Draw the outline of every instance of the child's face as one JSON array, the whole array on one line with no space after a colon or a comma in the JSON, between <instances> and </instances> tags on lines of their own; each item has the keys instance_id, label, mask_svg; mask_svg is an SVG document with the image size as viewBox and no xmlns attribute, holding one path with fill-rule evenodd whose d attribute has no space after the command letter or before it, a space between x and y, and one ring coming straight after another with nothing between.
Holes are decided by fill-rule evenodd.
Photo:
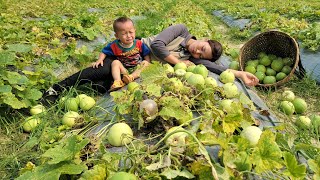
<instances>
[{"instance_id":1,"label":"child's face","mask_svg":"<svg viewBox=\"0 0 320 180\"><path fill-rule=\"evenodd\" d=\"M117 23L118 30L115 33L116 38L117 38L123 43L127 45L129 45L134 42L135 36L135 29L133 23L130 21L126 21L128 22L120 23L122 22Z\"/></svg>"}]
</instances>

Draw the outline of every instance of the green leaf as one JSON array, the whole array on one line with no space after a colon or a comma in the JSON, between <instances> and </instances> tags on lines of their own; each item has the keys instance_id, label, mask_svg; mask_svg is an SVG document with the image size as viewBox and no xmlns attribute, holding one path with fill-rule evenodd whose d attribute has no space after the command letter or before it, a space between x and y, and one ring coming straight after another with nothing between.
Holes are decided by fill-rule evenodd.
<instances>
[{"instance_id":1,"label":"green leaf","mask_svg":"<svg viewBox=\"0 0 320 180\"><path fill-rule=\"evenodd\" d=\"M89 28L85 29L84 31L82 31L85 37L89 40L93 40L95 37L97 33L95 32L93 28Z\"/></svg>"},{"instance_id":2,"label":"green leaf","mask_svg":"<svg viewBox=\"0 0 320 180\"><path fill-rule=\"evenodd\" d=\"M101 159L107 162L105 163L108 164L107 169L107 173L109 176L110 172L114 172L118 171L120 161L123 155L122 153L118 153L114 152L106 151L106 153L104 153Z\"/></svg>"},{"instance_id":3,"label":"green leaf","mask_svg":"<svg viewBox=\"0 0 320 180\"><path fill-rule=\"evenodd\" d=\"M48 164L55 164L59 163L63 161L73 160L76 154L80 152L80 150L86 146L89 142L89 139L83 139L79 136L75 135L72 135L66 139L61 143L56 146L55 147L48 150L41 156L52 159L48 161Z\"/></svg>"},{"instance_id":4,"label":"green leaf","mask_svg":"<svg viewBox=\"0 0 320 180\"><path fill-rule=\"evenodd\" d=\"M23 180L27 179L38 180L45 180L43 179L50 180L58 180L62 173L63 174L70 174L70 175L83 173L82 172L88 168L85 164L75 164L71 161L65 161L67 162L62 162L58 164L44 164L35 168L33 171L28 171L17 178L17 180Z\"/></svg>"},{"instance_id":5,"label":"green leaf","mask_svg":"<svg viewBox=\"0 0 320 180\"><path fill-rule=\"evenodd\" d=\"M107 173L106 172L106 164L96 164L98 165L93 165L95 166L91 169L86 171L83 172L85 173L82 173L80 178L78 179L81 180L87 180L91 179L98 180L105 180L106 178Z\"/></svg>"},{"instance_id":6,"label":"green leaf","mask_svg":"<svg viewBox=\"0 0 320 180\"><path fill-rule=\"evenodd\" d=\"M114 107L116 111L117 112L122 115L131 113L132 111L132 103L130 102L123 102L123 103L115 105L115 107Z\"/></svg>"},{"instance_id":7,"label":"green leaf","mask_svg":"<svg viewBox=\"0 0 320 180\"><path fill-rule=\"evenodd\" d=\"M243 151L238 153L236 158L234 162L235 166L236 164L236 169L240 171L251 171L252 165L249 158L248 154L245 152Z\"/></svg>"},{"instance_id":8,"label":"green leaf","mask_svg":"<svg viewBox=\"0 0 320 180\"><path fill-rule=\"evenodd\" d=\"M161 95L161 86L160 86L156 84L151 84L147 86L146 91L149 95L150 96L160 97Z\"/></svg>"},{"instance_id":9,"label":"green leaf","mask_svg":"<svg viewBox=\"0 0 320 180\"><path fill-rule=\"evenodd\" d=\"M214 163L214 168L215 168L218 175L219 179L231 179L230 175L227 170L218 163L216 163L215 165ZM210 180L214 179L212 177L211 176ZM208 178L203 178L206 179Z\"/></svg>"},{"instance_id":10,"label":"green leaf","mask_svg":"<svg viewBox=\"0 0 320 180\"><path fill-rule=\"evenodd\" d=\"M25 96L23 96L27 99L33 100L37 100L41 98L42 96L42 92L36 89L29 88L25 90L24 93Z\"/></svg>"},{"instance_id":11,"label":"green leaf","mask_svg":"<svg viewBox=\"0 0 320 180\"><path fill-rule=\"evenodd\" d=\"M7 93L11 92L12 88L10 85L0 85L0 93Z\"/></svg>"},{"instance_id":12,"label":"green leaf","mask_svg":"<svg viewBox=\"0 0 320 180\"><path fill-rule=\"evenodd\" d=\"M113 97L113 101L117 104L114 107L115 112L116 112L123 115L124 114L128 114L132 112L132 105L133 105L132 101L134 100L134 96L130 96L128 91L114 91L116 92L112 92L109 94Z\"/></svg>"},{"instance_id":13,"label":"green leaf","mask_svg":"<svg viewBox=\"0 0 320 180\"><path fill-rule=\"evenodd\" d=\"M19 85L16 84L12 85L13 88L17 90L22 92L23 91L27 88L26 87L25 85ZM20 97L24 97L22 96L24 95L21 96L21 92L20 94L15 94L18 95Z\"/></svg>"},{"instance_id":14,"label":"green leaf","mask_svg":"<svg viewBox=\"0 0 320 180\"><path fill-rule=\"evenodd\" d=\"M287 134L277 133L276 136L276 141L280 148L288 149L292 149L294 147L295 135L293 134L285 133Z\"/></svg>"},{"instance_id":15,"label":"green leaf","mask_svg":"<svg viewBox=\"0 0 320 180\"><path fill-rule=\"evenodd\" d=\"M261 135L261 136L258 143L254 149L251 157L251 161L255 167L256 168L254 168L257 173L261 173L267 171L273 170L274 169L278 169L282 168L282 162L283 164L282 158L281 160L282 154L280 149L278 146L275 141L275 136L272 132L271 130L265 130Z\"/></svg>"},{"instance_id":16,"label":"green leaf","mask_svg":"<svg viewBox=\"0 0 320 180\"><path fill-rule=\"evenodd\" d=\"M190 165L190 166L192 173L192 174L199 175L203 174L204 173L209 175L213 175L211 173L211 169L210 165L206 162L205 163L205 159L198 159L197 161L193 161Z\"/></svg>"},{"instance_id":17,"label":"green leaf","mask_svg":"<svg viewBox=\"0 0 320 180\"><path fill-rule=\"evenodd\" d=\"M295 149L296 151L300 151L307 155L310 159L315 159L315 158L320 151L320 147L318 147L315 145L311 144L301 143L300 142L295 145Z\"/></svg>"},{"instance_id":18,"label":"green leaf","mask_svg":"<svg viewBox=\"0 0 320 180\"><path fill-rule=\"evenodd\" d=\"M225 149L229 146L228 141L229 140L225 135L224 133L218 134L218 135L210 133L205 133L199 132L198 134L197 132L197 137L202 144L207 145L219 145L224 149Z\"/></svg>"},{"instance_id":19,"label":"green leaf","mask_svg":"<svg viewBox=\"0 0 320 180\"><path fill-rule=\"evenodd\" d=\"M250 171L252 167L252 163L250 161L249 155L244 151L240 151L231 146L229 146L223 153L223 164L227 167L232 169L236 169L239 171Z\"/></svg>"},{"instance_id":20,"label":"green leaf","mask_svg":"<svg viewBox=\"0 0 320 180\"><path fill-rule=\"evenodd\" d=\"M10 93L4 93L2 94L3 102L6 104L10 106L15 109L27 108L28 106L25 102L21 101L18 99L17 98L14 94Z\"/></svg>"},{"instance_id":21,"label":"green leaf","mask_svg":"<svg viewBox=\"0 0 320 180\"><path fill-rule=\"evenodd\" d=\"M178 177L178 176L183 177L189 179L195 178L193 174L192 175L189 171L185 170L182 170L182 171L170 169L168 168L169 169L165 169L161 174L161 175L166 177L168 179L172 179Z\"/></svg>"},{"instance_id":22,"label":"green leaf","mask_svg":"<svg viewBox=\"0 0 320 180\"><path fill-rule=\"evenodd\" d=\"M32 50L32 46L28 44L8 44L10 45L6 45L8 49L6 50L14 52L26 53L31 51Z\"/></svg>"},{"instance_id":23,"label":"green leaf","mask_svg":"<svg viewBox=\"0 0 320 180\"><path fill-rule=\"evenodd\" d=\"M245 94L246 93L241 93L239 99L239 100L243 105L247 105L250 109L251 110L255 110L256 109L253 103Z\"/></svg>"},{"instance_id":24,"label":"green leaf","mask_svg":"<svg viewBox=\"0 0 320 180\"><path fill-rule=\"evenodd\" d=\"M31 137L26 144L23 145L23 148L30 149L37 145L39 143L39 139L36 137Z\"/></svg>"},{"instance_id":25,"label":"green leaf","mask_svg":"<svg viewBox=\"0 0 320 180\"><path fill-rule=\"evenodd\" d=\"M138 101L142 101L143 100L143 96L144 92L143 90L135 90L133 94L134 98L134 100Z\"/></svg>"},{"instance_id":26,"label":"green leaf","mask_svg":"<svg viewBox=\"0 0 320 180\"><path fill-rule=\"evenodd\" d=\"M16 72L13 72L7 71L6 76L3 78L6 80L11 84L17 84L22 85L22 84L24 85L28 83L29 79L27 77Z\"/></svg>"},{"instance_id":27,"label":"green leaf","mask_svg":"<svg viewBox=\"0 0 320 180\"><path fill-rule=\"evenodd\" d=\"M306 174L306 169L305 165L302 164L298 165L298 163L295 157L295 156L288 152L285 152L284 154L284 158L285 164L287 168L284 172L284 174L288 176L292 179L304 179Z\"/></svg>"},{"instance_id":28,"label":"green leaf","mask_svg":"<svg viewBox=\"0 0 320 180\"><path fill-rule=\"evenodd\" d=\"M316 156L318 157L315 159L310 159L308 160L308 164L311 170L314 172L313 179L320 179L320 156Z\"/></svg>"},{"instance_id":29,"label":"green leaf","mask_svg":"<svg viewBox=\"0 0 320 180\"><path fill-rule=\"evenodd\" d=\"M0 52L0 66L3 65L16 65L15 56L15 54L11 52L3 51L4 52Z\"/></svg>"},{"instance_id":30,"label":"green leaf","mask_svg":"<svg viewBox=\"0 0 320 180\"><path fill-rule=\"evenodd\" d=\"M159 104L162 106L161 111L160 109L159 115L166 120L171 119L169 118L174 118L178 120L180 120L184 122L190 120L191 120L191 118L188 112L190 111L178 98L170 96L163 96L160 100Z\"/></svg>"},{"instance_id":31,"label":"green leaf","mask_svg":"<svg viewBox=\"0 0 320 180\"><path fill-rule=\"evenodd\" d=\"M146 85L147 86L151 84L156 84L160 85L164 84L161 82L164 82L168 80L168 78L165 71L164 67L158 62L152 62L147 68L142 71L140 76L143 81L142 80L142 85Z\"/></svg>"}]
</instances>

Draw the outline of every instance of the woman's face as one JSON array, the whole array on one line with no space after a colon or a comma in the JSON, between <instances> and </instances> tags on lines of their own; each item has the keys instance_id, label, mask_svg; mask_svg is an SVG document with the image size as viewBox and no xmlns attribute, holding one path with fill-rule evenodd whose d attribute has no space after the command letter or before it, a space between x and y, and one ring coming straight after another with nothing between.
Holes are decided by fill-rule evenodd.
<instances>
[{"instance_id":1,"label":"woman's face","mask_svg":"<svg viewBox=\"0 0 320 180\"><path fill-rule=\"evenodd\" d=\"M188 46L188 50L194 58L205 59L212 59L212 50L208 42L207 41L195 40Z\"/></svg>"}]
</instances>

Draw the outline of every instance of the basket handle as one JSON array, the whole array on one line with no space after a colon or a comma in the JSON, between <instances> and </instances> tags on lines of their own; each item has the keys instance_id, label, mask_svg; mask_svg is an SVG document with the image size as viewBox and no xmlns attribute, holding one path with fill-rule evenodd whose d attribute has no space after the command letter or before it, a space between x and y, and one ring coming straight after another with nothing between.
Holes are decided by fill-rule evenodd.
<instances>
[{"instance_id":1,"label":"basket handle","mask_svg":"<svg viewBox=\"0 0 320 180\"><path fill-rule=\"evenodd\" d=\"M303 79L301 78L305 77L306 73L305 69L302 64L301 60L301 56L299 52L299 56L298 63L299 71L295 70L295 73L299 79ZM298 48L299 48L299 44L297 43L298 44Z\"/></svg>"},{"instance_id":2,"label":"basket handle","mask_svg":"<svg viewBox=\"0 0 320 180\"><path fill-rule=\"evenodd\" d=\"M296 71L297 77L301 79L306 75L306 72L301 62L301 58L299 54L299 63L298 61L299 72Z\"/></svg>"}]
</instances>

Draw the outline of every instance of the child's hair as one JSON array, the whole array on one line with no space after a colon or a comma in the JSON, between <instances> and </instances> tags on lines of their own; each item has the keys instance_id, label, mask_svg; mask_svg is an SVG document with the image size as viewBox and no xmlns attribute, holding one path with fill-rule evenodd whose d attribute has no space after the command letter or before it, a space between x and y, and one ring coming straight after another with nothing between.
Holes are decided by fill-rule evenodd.
<instances>
[{"instance_id":1,"label":"child's hair","mask_svg":"<svg viewBox=\"0 0 320 180\"><path fill-rule=\"evenodd\" d=\"M117 32L119 30L117 24L120 23L124 23L128 21L131 21L133 24L133 22L130 18L126 17L122 16L124 17L120 17L116 19L113 23L113 28L114 32Z\"/></svg>"},{"instance_id":2,"label":"child's hair","mask_svg":"<svg viewBox=\"0 0 320 180\"><path fill-rule=\"evenodd\" d=\"M213 61L213 62L217 60L222 55L223 49L222 44L215 40L208 40L208 42L212 50L212 57L211 61Z\"/></svg>"}]
</instances>

